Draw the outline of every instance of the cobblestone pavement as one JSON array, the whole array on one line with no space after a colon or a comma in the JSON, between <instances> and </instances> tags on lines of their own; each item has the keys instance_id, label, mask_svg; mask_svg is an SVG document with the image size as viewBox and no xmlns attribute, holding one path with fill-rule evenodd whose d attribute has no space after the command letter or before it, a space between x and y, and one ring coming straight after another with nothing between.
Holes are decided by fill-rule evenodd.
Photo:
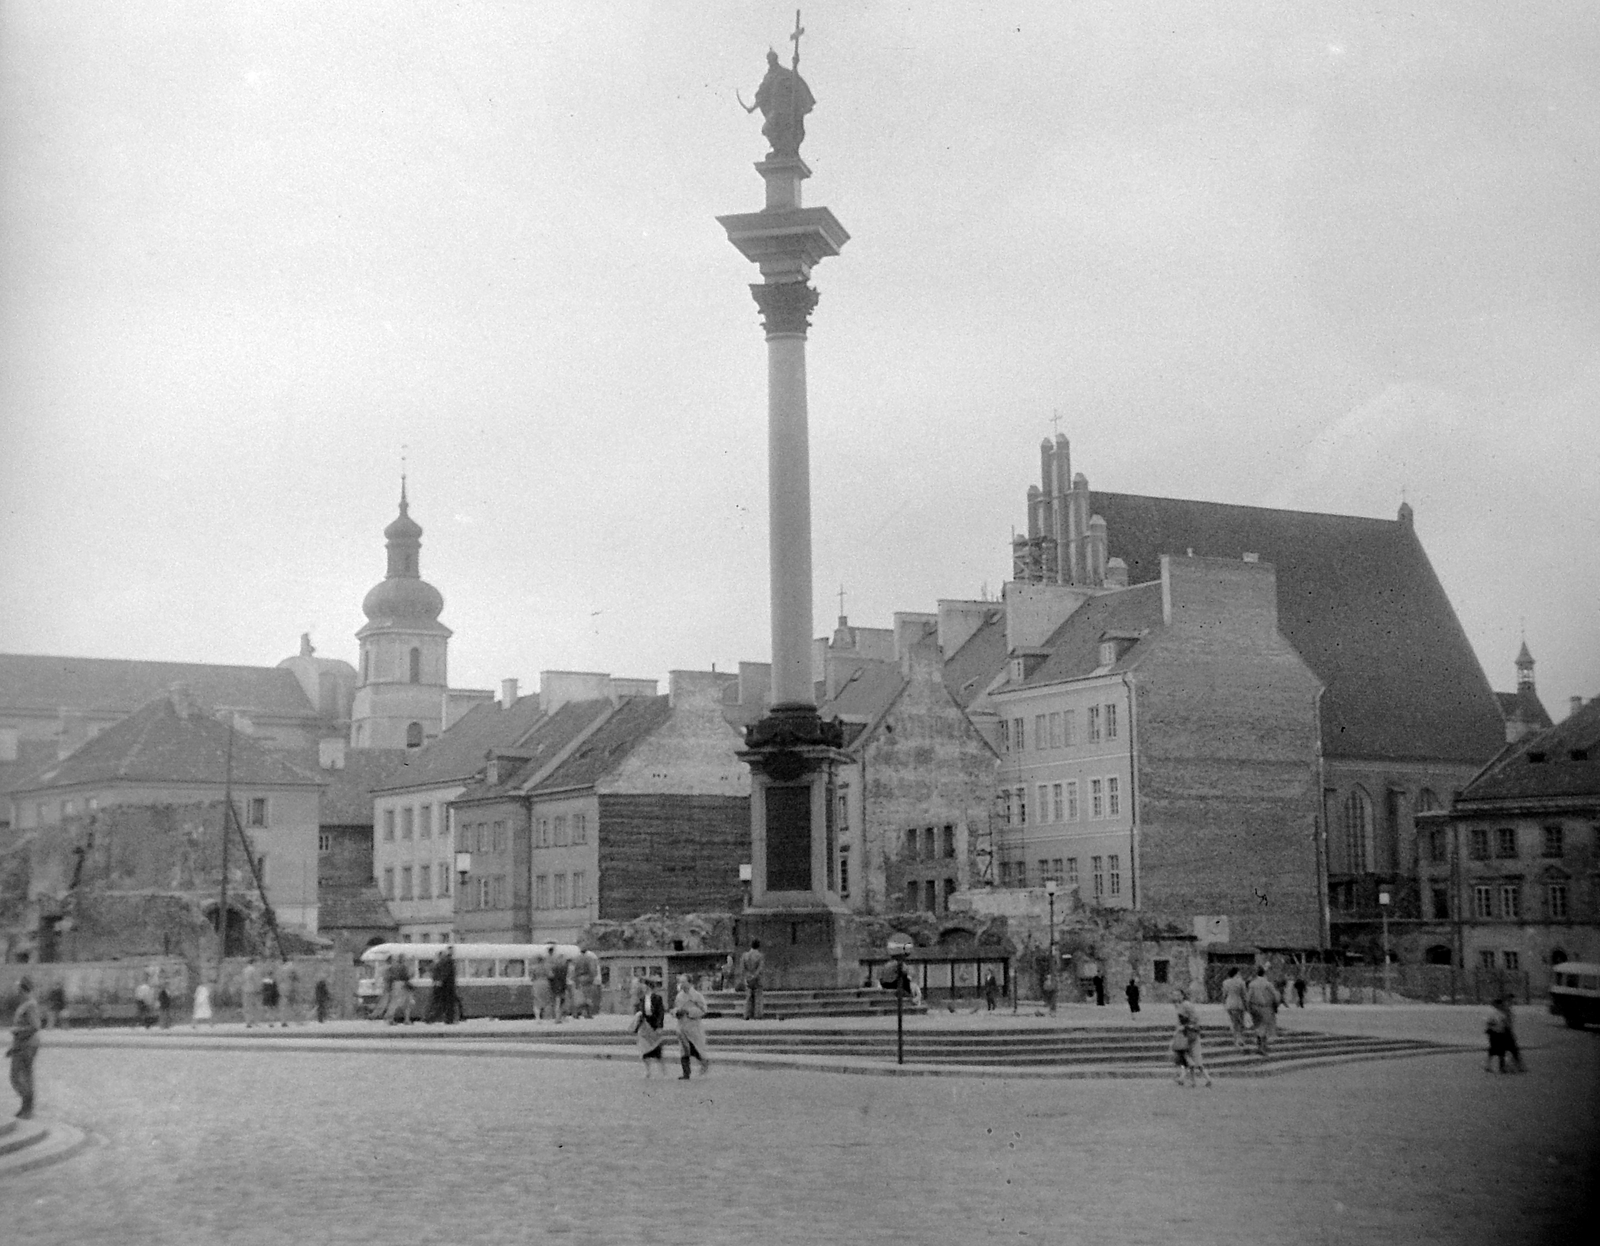
<instances>
[{"instance_id":1,"label":"cobblestone pavement","mask_svg":"<svg viewBox=\"0 0 1600 1246\"><path fill-rule=\"evenodd\" d=\"M1479 1055L1459 1053L1331 1067L1189 1091L1164 1082L869 1078L725 1066L703 1081L643 1081L636 1063L418 1055L406 1050L275 1051L221 1041L210 1050L48 1044L40 1057L43 1113L94 1130L105 1142L73 1160L0 1183L0 1239L33 1243L788 1242L1301 1243L1536 1243L1593 1240L1568 1231L1600 1173L1600 1034L1572 1032L1530 1010L1520 1021L1531 1072L1523 1077L1484 1075ZM1344 1015L1344 1024L1451 1036L1475 1030L1476 1009Z\"/></svg>"}]
</instances>

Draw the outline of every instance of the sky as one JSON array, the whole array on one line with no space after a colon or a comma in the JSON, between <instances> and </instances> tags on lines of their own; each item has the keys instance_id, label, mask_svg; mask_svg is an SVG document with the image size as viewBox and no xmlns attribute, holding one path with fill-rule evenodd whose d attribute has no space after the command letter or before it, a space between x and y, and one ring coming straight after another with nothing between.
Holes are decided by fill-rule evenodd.
<instances>
[{"instance_id":1,"label":"sky","mask_svg":"<svg viewBox=\"0 0 1600 1246\"><path fill-rule=\"evenodd\" d=\"M293 654L307 631L322 655L355 661L362 595L381 578L404 452L424 576L444 593L453 686L486 687L560 668L649 677L768 658L765 347L744 261L713 218L762 205L760 117L744 114L772 45L787 57L795 9L768 3L113 3L0 0L0 651L266 665ZM893 613L1001 591L1042 439L1059 426L1094 489L1384 517L1409 500L1417 532L1494 687L1508 689L1524 634L1550 711L1600 692L1600 234L1600 10L1589 4L1423 0L1402 6L1260 2L832 3L806 4L800 66L818 101L806 124L807 205L830 207L852 239L813 274L821 296L808 343L816 632L843 608L855 625L889 626Z\"/></svg>"}]
</instances>

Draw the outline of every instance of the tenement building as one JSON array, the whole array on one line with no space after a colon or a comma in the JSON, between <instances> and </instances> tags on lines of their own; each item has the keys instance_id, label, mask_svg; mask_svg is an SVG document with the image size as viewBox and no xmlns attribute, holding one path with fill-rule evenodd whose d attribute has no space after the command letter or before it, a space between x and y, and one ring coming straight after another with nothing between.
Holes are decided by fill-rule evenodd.
<instances>
[{"instance_id":1,"label":"tenement building","mask_svg":"<svg viewBox=\"0 0 1600 1246\"><path fill-rule=\"evenodd\" d=\"M1395 927L1395 939L1404 960L1460 967L1515 983L1525 973L1534 992L1547 987L1549 966L1565 960L1600 960L1600 699L1576 708L1566 720L1518 740L1462 789L1448 808L1419 815L1421 914Z\"/></svg>"}]
</instances>

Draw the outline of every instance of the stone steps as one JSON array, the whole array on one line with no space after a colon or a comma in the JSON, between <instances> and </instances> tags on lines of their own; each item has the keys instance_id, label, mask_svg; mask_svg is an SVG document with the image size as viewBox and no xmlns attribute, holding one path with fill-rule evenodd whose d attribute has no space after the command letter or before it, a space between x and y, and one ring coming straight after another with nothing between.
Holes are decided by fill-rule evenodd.
<instances>
[{"instance_id":1,"label":"stone steps","mask_svg":"<svg viewBox=\"0 0 1600 1246\"><path fill-rule=\"evenodd\" d=\"M0 1125L0 1178L67 1160L84 1149L90 1141L83 1131L62 1123L35 1118L28 1120L13 1119Z\"/></svg>"},{"instance_id":2,"label":"stone steps","mask_svg":"<svg viewBox=\"0 0 1600 1246\"><path fill-rule=\"evenodd\" d=\"M784 1019L800 1017L860 1016L892 1016L896 1014L895 996L890 992L872 988L807 989L762 991L761 999L763 1019ZM739 1017L743 1015L745 996L743 991L706 991L708 1017ZM905 1015L917 1015L927 1012L926 1005L913 1006L908 999L904 1004Z\"/></svg>"}]
</instances>

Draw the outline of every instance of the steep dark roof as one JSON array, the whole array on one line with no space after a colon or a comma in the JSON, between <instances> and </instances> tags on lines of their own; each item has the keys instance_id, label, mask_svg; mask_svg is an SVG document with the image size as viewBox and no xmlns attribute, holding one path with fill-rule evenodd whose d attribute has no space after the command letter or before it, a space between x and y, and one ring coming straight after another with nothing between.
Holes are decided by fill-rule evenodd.
<instances>
[{"instance_id":1,"label":"steep dark roof","mask_svg":"<svg viewBox=\"0 0 1600 1246\"><path fill-rule=\"evenodd\" d=\"M953 699L964 709L983 693L1007 658L1005 612L1003 605L996 604L980 627L949 657L944 666L944 681Z\"/></svg>"},{"instance_id":2,"label":"steep dark roof","mask_svg":"<svg viewBox=\"0 0 1600 1246\"><path fill-rule=\"evenodd\" d=\"M1593 699L1560 723L1517 742L1464 789L1456 801L1456 807L1469 806L1475 802L1580 797L1600 799L1600 699Z\"/></svg>"},{"instance_id":3,"label":"steep dark roof","mask_svg":"<svg viewBox=\"0 0 1600 1246\"><path fill-rule=\"evenodd\" d=\"M532 731L543 716L538 696L526 696L517 699L508 710L497 701L476 704L452 726L422 748L404 774L388 784L386 790L467 782L482 769L488 750L497 747L510 748Z\"/></svg>"},{"instance_id":4,"label":"steep dark roof","mask_svg":"<svg viewBox=\"0 0 1600 1246\"><path fill-rule=\"evenodd\" d=\"M320 886L318 892L318 926L321 931L340 929L384 929L397 930L398 926L375 883L369 881L363 884L332 884Z\"/></svg>"},{"instance_id":5,"label":"steep dark roof","mask_svg":"<svg viewBox=\"0 0 1600 1246\"><path fill-rule=\"evenodd\" d=\"M1237 558L1252 552L1276 567L1279 627L1326 689L1322 702L1323 748L1330 757L1419 758L1484 763L1504 744L1504 726L1495 697L1427 557L1409 522L1096 492L1090 509L1107 521L1109 555L1125 560L1132 583L1159 579L1162 553Z\"/></svg>"},{"instance_id":6,"label":"steep dark roof","mask_svg":"<svg viewBox=\"0 0 1600 1246\"><path fill-rule=\"evenodd\" d=\"M291 669L281 668L65 657L61 656L0 654L0 703L9 708L43 711L53 714L62 709L102 713L131 713L176 683L183 683L204 705L267 716L315 717L317 713Z\"/></svg>"},{"instance_id":7,"label":"steep dark roof","mask_svg":"<svg viewBox=\"0 0 1600 1246\"><path fill-rule=\"evenodd\" d=\"M824 718L838 717L865 721L869 726L894 702L908 682L902 673L898 662L866 659L853 661L854 668L839 688L835 696L819 705L819 713Z\"/></svg>"},{"instance_id":8,"label":"steep dark roof","mask_svg":"<svg viewBox=\"0 0 1600 1246\"><path fill-rule=\"evenodd\" d=\"M1046 684L1090 674L1100 668L1099 646L1104 632L1139 633L1152 633L1162 627L1162 598L1158 583L1137 585L1089 599L1070 615L1047 641L1049 656L1023 681L1021 686ZM1126 648L1110 671L1123 671L1133 666L1141 655L1141 645L1136 642Z\"/></svg>"},{"instance_id":9,"label":"steep dark roof","mask_svg":"<svg viewBox=\"0 0 1600 1246\"><path fill-rule=\"evenodd\" d=\"M619 704L614 714L590 736L548 776L529 791L534 794L591 786L619 764L637 744L666 721L671 712L669 696L628 698Z\"/></svg>"},{"instance_id":10,"label":"steep dark roof","mask_svg":"<svg viewBox=\"0 0 1600 1246\"><path fill-rule=\"evenodd\" d=\"M509 751L528 760L500 776L500 782L491 784L481 777L470 783L457 798L457 802L498 797L516 788L534 776L596 720L613 707L608 699L568 702L538 724L534 730Z\"/></svg>"},{"instance_id":11,"label":"steep dark roof","mask_svg":"<svg viewBox=\"0 0 1600 1246\"><path fill-rule=\"evenodd\" d=\"M79 785L126 781L222 784L228 774L229 727L208 709L177 694L164 694L86 742L65 759L39 773L22 791L35 791ZM291 763L281 751L265 749L242 732L233 731L231 772L234 785L321 785L322 778Z\"/></svg>"},{"instance_id":12,"label":"steep dark roof","mask_svg":"<svg viewBox=\"0 0 1600 1246\"><path fill-rule=\"evenodd\" d=\"M392 749L346 749L343 769L325 769L320 767L318 751L314 749L294 750L288 754L297 765L316 774L325 784L320 802L319 822L325 826L373 826L373 792L380 787L405 783L410 766L419 750Z\"/></svg>"}]
</instances>

